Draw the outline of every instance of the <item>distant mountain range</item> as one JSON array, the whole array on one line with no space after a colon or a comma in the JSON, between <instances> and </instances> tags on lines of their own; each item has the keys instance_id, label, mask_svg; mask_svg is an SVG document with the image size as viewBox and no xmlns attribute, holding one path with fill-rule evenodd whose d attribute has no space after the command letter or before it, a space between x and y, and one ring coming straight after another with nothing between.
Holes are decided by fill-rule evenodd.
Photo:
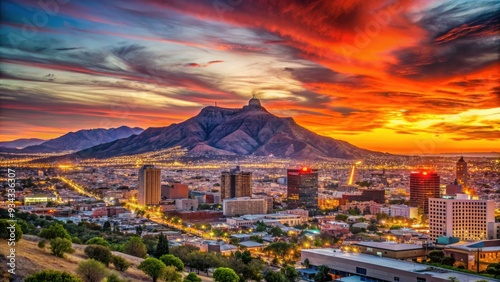
<instances>
[{"instance_id":1,"label":"distant mountain range","mask_svg":"<svg viewBox=\"0 0 500 282\"><path fill-rule=\"evenodd\" d=\"M46 141L46 140L35 138L30 138L28 139L25 138L21 139L16 139L16 140L0 142L0 147L7 148L21 149L29 146L38 145Z\"/></svg>"},{"instance_id":2,"label":"distant mountain range","mask_svg":"<svg viewBox=\"0 0 500 282\"><path fill-rule=\"evenodd\" d=\"M104 158L137 154L179 146L188 149L188 156L247 156L251 155L285 157L303 159L319 159L336 158L353 159L364 158L370 155L383 155L385 154L359 148L344 141L318 135L297 124L292 118L283 118L273 115L260 105L260 101L253 97L248 106L238 109L223 108L210 106L202 109L199 114L183 122L165 127L149 128L140 134L99 145L65 156L71 159Z\"/></svg>"},{"instance_id":3,"label":"distant mountain range","mask_svg":"<svg viewBox=\"0 0 500 282\"><path fill-rule=\"evenodd\" d=\"M132 128L125 126L120 126L122 127L106 129L101 128L95 129L81 130L74 132L70 132L57 138L45 141L41 140L42 142L36 145L28 146L21 149L12 149L12 147L1 146L0 151L6 152L29 153L49 153L69 151L80 151L97 145L114 141L118 139L126 138L143 132L143 128ZM9 142L16 142L23 139L21 139Z\"/></svg>"}]
</instances>

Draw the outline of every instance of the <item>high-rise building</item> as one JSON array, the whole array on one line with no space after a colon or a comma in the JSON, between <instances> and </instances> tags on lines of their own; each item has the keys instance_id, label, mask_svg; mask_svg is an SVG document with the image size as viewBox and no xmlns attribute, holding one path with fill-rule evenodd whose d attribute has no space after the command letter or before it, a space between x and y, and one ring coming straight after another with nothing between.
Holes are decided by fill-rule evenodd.
<instances>
[{"instance_id":1,"label":"high-rise building","mask_svg":"<svg viewBox=\"0 0 500 282\"><path fill-rule=\"evenodd\" d=\"M161 169L156 168L152 165L145 165L139 169L139 173L138 194L138 200L139 204L144 205L158 205L161 199Z\"/></svg>"},{"instance_id":2,"label":"high-rise building","mask_svg":"<svg viewBox=\"0 0 500 282\"><path fill-rule=\"evenodd\" d=\"M228 172L221 172L221 200L225 199L241 197L252 197L252 172L245 172L241 171L239 165L234 169L232 169Z\"/></svg>"},{"instance_id":3,"label":"high-rise building","mask_svg":"<svg viewBox=\"0 0 500 282\"><path fill-rule=\"evenodd\" d=\"M428 214L428 198L440 198L440 178L438 174L434 172L422 171L418 172L411 172L410 177L410 206L418 207L422 209L424 214Z\"/></svg>"},{"instance_id":4,"label":"high-rise building","mask_svg":"<svg viewBox=\"0 0 500 282\"><path fill-rule=\"evenodd\" d=\"M459 184L465 187L467 187L468 177L467 162L464 161L463 157L460 157L456 164L456 179L458 183Z\"/></svg>"},{"instance_id":5,"label":"high-rise building","mask_svg":"<svg viewBox=\"0 0 500 282\"><path fill-rule=\"evenodd\" d=\"M313 169L306 167L299 169L287 169L287 194L288 206L292 208L317 209L318 207L318 169Z\"/></svg>"},{"instance_id":6,"label":"high-rise building","mask_svg":"<svg viewBox=\"0 0 500 282\"><path fill-rule=\"evenodd\" d=\"M494 213L495 204L493 200L472 200L467 194L458 194L456 199L431 198L428 200L429 204L429 215L428 215L430 235L430 240L435 241L439 236L452 237L456 237L464 241L475 241L487 239L488 233L488 222L495 222Z\"/></svg>"}]
</instances>

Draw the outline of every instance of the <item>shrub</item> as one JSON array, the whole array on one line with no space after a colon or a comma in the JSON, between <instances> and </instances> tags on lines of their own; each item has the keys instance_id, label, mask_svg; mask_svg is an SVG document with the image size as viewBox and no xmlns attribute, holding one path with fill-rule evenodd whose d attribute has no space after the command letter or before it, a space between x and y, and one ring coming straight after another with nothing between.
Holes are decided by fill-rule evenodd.
<instances>
[{"instance_id":1,"label":"shrub","mask_svg":"<svg viewBox=\"0 0 500 282\"><path fill-rule=\"evenodd\" d=\"M72 249L72 245L71 241L65 238L58 238L60 237L53 239L49 242L51 242L51 250L53 254L59 257L64 257L64 253L72 253L75 251Z\"/></svg>"},{"instance_id":2,"label":"shrub","mask_svg":"<svg viewBox=\"0 0 500 282\"><path fill-rule=\"evenodd\" d=\"M84 251L88 258L97 260L97 261L101 262L107 266L112 260L112 254L110 250L107 247L99 245L88 245L84 250Z\"/></svg>"},{"instance_id":3,"label":"shrub","mask_svg":"<svg viewBox=\"0 0 500 282\"><path fill-rule=\"evenodd\" d=\"M112 256L112 262L115 267L115 269L121 272L123 272L127 270L130 266L131 264L125 259L119 256Z\"/></svg>"},{"instance_id":4,"label":"shrub","mask_svg":"<svg viewBox=\"0 0 500 282\"><path fill-rule=\"evenodd\" d=\"M93 259L89 259L84 261L79 262L76 272L81 279L85 282L100 282L107 276L109 272L107 268L100 262Z\"/></svg>"},{"instance_id":5,"label":"shrub","mask_svg":"<svg viewBox=\"0 0 500 282\"><path fill-rule=\"evenodd\" d=\"M38 272L31 275L25 278L24 282L45 282L49 281L58 282L82 282L80 279L73 275L67 272L63 272L54 270L45 270Z\"/></svg>"}]
</instances>

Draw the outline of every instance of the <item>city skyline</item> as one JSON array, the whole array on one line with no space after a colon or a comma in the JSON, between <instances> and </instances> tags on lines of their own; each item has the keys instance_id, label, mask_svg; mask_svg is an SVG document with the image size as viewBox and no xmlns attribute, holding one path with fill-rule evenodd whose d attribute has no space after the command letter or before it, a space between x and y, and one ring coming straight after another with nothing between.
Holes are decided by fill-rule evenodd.
<instances>
[{"instance_id":1,"label":"city skyline","mask_svg":"<svg viewBox=\"0 0 500 282\"><path fill-rule=\"evenodd\" d=\"M425 153L494 151L500 138L499 122L500 118L498 60L498 3L485 1L429 1L418 3L391 1L343 1L341 7L322 0L306 8L296 1L265 2L225 1L187 2L173 1L130 3L89 1L84 3L69 2L41 7L36 1L2 1L1 85L2 141L23 138L53 138L75 130L103 127L138 126L143 128L165 126L183 121L209 105L239 108L254 94L271 113L281 116L291 116L301 125L319 134L347 141L362 148L393 153Z\"/></svg>"}]
</instances>

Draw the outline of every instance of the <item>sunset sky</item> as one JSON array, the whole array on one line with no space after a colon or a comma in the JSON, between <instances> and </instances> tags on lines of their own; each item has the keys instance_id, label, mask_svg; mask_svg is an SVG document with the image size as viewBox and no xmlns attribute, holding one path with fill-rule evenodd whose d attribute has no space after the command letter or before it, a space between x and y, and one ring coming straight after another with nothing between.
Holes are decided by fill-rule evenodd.
<instances>
[{"instance_id":1,"label":"sunset sky","mask_svg":"<svg viewBox=\"0 0 500 282\"><path fill-rule=\"evenodd\" d=\"M22 138L53 138L70 131L93 128L126 126L157 127L180 122L196 114L205 106L241 107L255 94L270 112L279 116L291 116L301 125L319 134L347 141L364 148L395 153L426 153L488 151L499 151L500 145L500 1L398 1L352 0L298 1L273 0L263 1L231 0L186 1L160 0L127 1L25 0L19 1L1 1L0 79L1 107L1 141Z\"/></svg>"}]
</instances>

